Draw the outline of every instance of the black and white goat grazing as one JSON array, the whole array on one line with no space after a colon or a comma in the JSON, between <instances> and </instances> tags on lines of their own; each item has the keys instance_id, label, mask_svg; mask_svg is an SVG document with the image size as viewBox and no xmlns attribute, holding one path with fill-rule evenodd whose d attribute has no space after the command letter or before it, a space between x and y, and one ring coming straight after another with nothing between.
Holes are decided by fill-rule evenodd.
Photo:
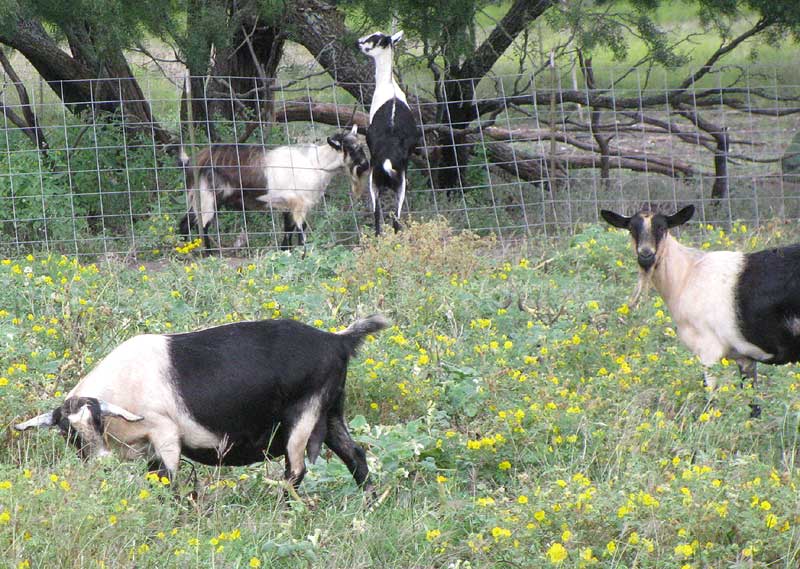
<instances>
[{"instance_id":1,"label":"black and white goat grazing","mask_svg":"<svg viewBox=\"0 0 800 569\"><path fill-rule=\"evenodd\" d=\"M367 133L367 142L370 152L370 167L369 188L375 220L375 231L378 236L381 232L382 214L380 199L387 189L392 189L396 196L396 215L393 211L392 223L395 231L400 229L399 221L405 196L408 161L418 142L419 134L413 114L409 108L405 94L394 79L392 71L393 61L393 46L404 36L402 30L391 36L380 33L374 33L358 39L359 50L375 59L376 83L370 109L370 123Z\"/></svg>"},{"instance_id":2,"label":"black and white goat grazing","mask_svg":"<svg viewBox=\"0 0 800 569\"><path fill-rule=\"evenodd\" d=\"M187 173L190 210L181 222L180 233L188 236L190 224L196 221L194 192L199 192L202 224L205 230L206 248L211 247L207 229L217 214L218 208L224 204L248 210L275 208L284 211L284 236L281 246L286 249L291 246L293 234L297 233L299 242L305 246L306 218L309 212L321 199L330 181L339 169L345 168L350 176L351 190L356 196L360 195L368 174L368 160L357 136L357 125L349 131L331 136L323 145L287 145L268 150L259 147L239 145L214 145L199 152L191 160L182 150L181 161ZM247 237L242 233L236 240L235 248L241 247Z\"/></svg>"},{"instance_id":3,"label":"black and white goat grazing","mask_svg":"<svg viewBox=\"0 0 800 569\"><path fill-rule=\"evenodd\" d=\"M681 245L669 232L670 228L686 223L694 214L694 206L688 206L670 216L646 211L627 217L605 210L601 211L602 216L610 225L630 231L639 267L639 283L631 303L635 304L651 283L663 298L676 325L679 338L707 368L724 357L736 361L743 379L748 376L756 385L756 363L781 364L800 361L800 244L746 254L733 251L703 251ZM708 387L714 388L713 377L705 371L705 380ZM761 413L757 405L751 404L752 417Z\"/></svg>"},{"instance_id":4,"label":"black and white goat grazing","mask_svg":"<svg viewBox=\"0 0 800 569\"><path fill-rule=\"evenodd\" d=\"M69 392L62 406L15 426L18 431L41 426L58 427L86 458L107 454L111 446L126 458L147 457L150 469L172 478L177 472L181 455L208 465L244 465L285 455L285 478L296 487L305 475L304 454L314 463L323 442L344 461L358 485L368 489L368 470L364 451L351 439L344 417L345 383L348 363L365 337L389 325L381 315L375 315L357 321L340 333L333 334L288 319L242 322L181 334L135 336L118 346Z\"/></svg>"}]
</instances>

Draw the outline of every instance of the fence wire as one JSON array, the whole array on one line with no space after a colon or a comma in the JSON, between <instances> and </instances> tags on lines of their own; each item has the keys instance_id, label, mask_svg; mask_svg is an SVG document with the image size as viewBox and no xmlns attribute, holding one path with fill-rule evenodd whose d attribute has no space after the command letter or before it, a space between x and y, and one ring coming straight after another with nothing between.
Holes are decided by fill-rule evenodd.
<instances>
[{"instance_id":1,"label":"fence wire","mask_svg":"<svg viewBox=\"0 0 800 569\"><path fill-rule=\"evenodd\" d=\"M800 219L800 83L787 69L755 67L738 71L734 81L727 73L712 74L701 84L675 87L670 72L593 69L611 88L580 87L567 73L514 75L473 82L477 96L469 100L448 100L449 84L403 82L422 134L410 168L404 222L442 217L453 226L512 240L537 235L571 235L581 224L597 222L602 207L630 213L647 203L673 209L691 202L699 207L698 221L725 226L737 220L756 226L772 219ZM179 160L180 148L193 156L215 144L238 142L258 152L289 144L326 144L327 138L358 123L363 144L369 109L357 102L353 92L370 92L371 84L341 86L318 77L277 81L266 87L254 78L196 78L203 92L193 91L193 121L188 121L183 77L147 77L135 79L103 79L83 85L4 82L0 100L3 112L0 132L0 252L13 256L41 250L79 255L159 256L188 251L196 235L180 236L179 225L188 208L187 178ZM321 246L357 243L362 232L371 232L373 220L368 192L354 194L344 168L327 187L309 217L308 242ZM266 203L239 199L229 208L218 202L219 214L208 230L214 247L239 253L280 246L286 234L281 211ZM88 92L85 101L65 93Z\"/></svg>"}]
</instances>

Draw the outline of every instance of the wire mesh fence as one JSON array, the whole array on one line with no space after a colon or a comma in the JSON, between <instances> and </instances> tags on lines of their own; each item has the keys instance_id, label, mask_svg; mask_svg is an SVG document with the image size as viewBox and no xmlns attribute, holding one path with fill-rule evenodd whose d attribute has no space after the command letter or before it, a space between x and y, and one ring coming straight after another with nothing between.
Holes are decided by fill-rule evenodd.
<instances>
[{"instance_id":1,"label":"wire mesh fence","mask_svg":"<svg viewBox=\"0 0 800 569\"><path fill-rule=\"evenodd\" d=\"M787 69L755 67L734 72L709 74L701 83L673 85L670 71L582 70L583 88L566 72L505 76L474 83L477 96L467 101L446 99L447 83L403 82L422 134L410 169L404 220L443 217L453 226L510 240L536 235L570 235L581 223L597 222L599 209L606 207L629 212L648 202L670 208L694 202L702 222L725 225L737 220L756 225L773 218L799 219L800 211L800 81ZM80 255L160 255L184 250L197 233L183 237L178 229L189 203L186 172L179 159L181 149L192 156L216 144L233 143L262 152L283 145L325 145L327 138L356 123L365 134L369 111L351 93L372 84L342 86L316 76L262 84L255 78L196 78L192 105L185 104L184 77L151 77L97 80L86 84L15 84L6 78L0 98L3 114L0 136L0 252L17 255L42 250ZM214 247L241 252L279 246L286 234L281 209L267 200L219 199L217 217L209 231ZM308 242L323 246L337 243L354 244L373 224L368 192L354 193L345 167L324 190L309 216ZM609 88L595 88L592 74L601 71ZM261 188L263 193L288 188Z\"/></svg>"}]
</instances>

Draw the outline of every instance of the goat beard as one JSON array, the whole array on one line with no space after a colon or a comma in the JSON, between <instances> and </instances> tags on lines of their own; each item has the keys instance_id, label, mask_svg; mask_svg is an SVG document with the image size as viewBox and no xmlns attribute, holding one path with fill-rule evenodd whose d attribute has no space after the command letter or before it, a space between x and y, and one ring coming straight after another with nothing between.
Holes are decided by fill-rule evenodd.
<instances>
[{"instance_id":1,"label":"goat beard","mask_svg":"<svg viewBox=\"0 0 800 569\"><path fill-rule=\"evenodd\" d=\"M642 269L640 266L638 273L638 279L636 287L628 302L629 308L635 308L642 299L647 297L650 288L652 284L652 279L654 271L654 267L652 267L648 270Z\"/></svg>"}]
</instances>

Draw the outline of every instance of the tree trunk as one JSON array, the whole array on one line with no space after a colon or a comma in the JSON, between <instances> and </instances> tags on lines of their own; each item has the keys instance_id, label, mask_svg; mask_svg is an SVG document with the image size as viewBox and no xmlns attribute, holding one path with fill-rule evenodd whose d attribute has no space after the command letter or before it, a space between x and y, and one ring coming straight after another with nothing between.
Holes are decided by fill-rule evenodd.
<instances>
[{"instance_id":1,"label":"tree trunk","mask_svg":"<svg viewBox=\"0 0 800 569\"><path fill-rule=\"evenodd\" d=\"M477 111L473 104L474 92L470 81L448 83L445 90L447 100L443 103L444 111L442 123L450 126L449 130L440 133L436 142L442 148L436 178L436 188L448 190L449 197L455 189L463 191L466 184L466 168L471 158L474 145L469 143L465 135L461 131L467 128L472 121L478 118Z\"/></svg>"},{"instance_id":2,"label":"tree trunk","mask_svg":"<svg viewBox=\"0 0 800 569\"><path fill-rule=\"evenodd\" d=\"M0 42L9 46L20 52L35 68L56 94L72 111L83 111L90 107L91 95L89 82L79 80L93 76L91 72L82 62L63 51L49 35L38 20L19 19L15 31L7 29L0 33Z\"/></svg>"},{"instance_id":3,"label":"tree trunk","mask_svg":"<svg viewBox=\"0 0 800 569\"><path fill-rule=\"evenodd\" d=\"M321 0L292 0L287 15L288 37L304 46L339 85L350 93L367 108L370 104L374 88L374 65L371 59L358 51L355 38L345 24L345 17L332 3Z\"/></svg>"},{"instance_id":4,"label":"tree trunk","mask_svg":"<svg viewBox=\"0 0 800 569\"><path fill-rule=\"evenodd\" d=\"M213 106L215 112L228 119L246 119L242 111L250 115L249 120L256 119L267 123L271 114L272 86L283 49L285 37L277 28L259 24L255 18L246 18L238 28L232 39L231 47L219 54L212 70L212 76L224 78L229 85L220 88L228 89L232 100L236 100L241 105L236 105L224 100ZM261 116L266 109L268 116ZM264 78L270 84L264 85Z\"/></svg>"},{"instance_id":5,"label":"tree trunk","mask_svg":"<svg viewBox=\"0 0 800 569\"><path fill-rule=\"evenodd\" d=\"M73 51L73 57L64 52L47 32L39 21L20 19L14 32L0 33L0 42L10 46L19 51L35 68L71 112L78 113L86 110L111 112L122 109L126 116L126 126L151 132L159 143L169 144L172 138L153 119L149 106L121 51L117 49L101 59L96 53L90 34L79 26L63 30Z\"/></svg>"},{"instance_id":6,"label":"tree trunk","mask_svg":"<svg viewBox=\"0 0 800 569\"><path fill-rule=\"evenodd\" d=\"M468 143L467 137L455 131L465 129L480 116L475 101L475 87L491 69L499 58L527 26L553 4L553 0L515 0L507 13L484 41L459 67L451 60L446 67L444 79L447 81L444 93L446 100L439 102L445 109L443 122L451 127L452 131L442 133L436 141L442 149L436 177L438 189L446 189L449 197L455 189L464 190L466 169L471 158L474 145Z\"/></svg>"}]
</instances>

